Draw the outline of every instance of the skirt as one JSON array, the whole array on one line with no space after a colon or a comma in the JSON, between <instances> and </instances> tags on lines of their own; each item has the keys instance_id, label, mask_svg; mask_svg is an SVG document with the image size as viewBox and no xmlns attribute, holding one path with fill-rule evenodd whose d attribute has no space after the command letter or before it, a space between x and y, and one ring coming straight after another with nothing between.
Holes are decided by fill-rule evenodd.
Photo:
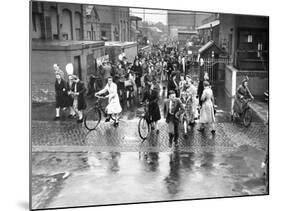
<instances>
[{"instance_id":1,"label":"skirt","mask_svg":"<svg viewBox=\"0 0 281 211\"><path fill-rule=\"evenodd\" d=\"M200 112L200 116L199 123L214 123L215 121L214 109L213 104L211 100L206 100L208 101L203 102Z\"/></svg>"},{"instance_id":2,"label":"skirt","mask_svg":"<svg viewBox=\"0 0 281 211\"><path fill-rule=\"evenodd\" d=\"M108 114L118 114L122 112L122 108L119 101L119 97L116 97L114 98L110 100L109 99L109 103L107 107L106 108L107 115Z\"/></svg>"}]
</instances>

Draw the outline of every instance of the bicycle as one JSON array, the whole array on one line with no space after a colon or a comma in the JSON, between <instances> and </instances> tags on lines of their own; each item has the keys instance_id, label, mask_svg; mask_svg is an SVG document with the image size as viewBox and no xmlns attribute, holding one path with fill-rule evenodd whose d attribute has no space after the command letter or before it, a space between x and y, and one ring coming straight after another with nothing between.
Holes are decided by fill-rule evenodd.
<instances>
[{"instance_id":1,"label":"bicycle","mask_svg":"<svg viewBox=\"0 0 281 211\"><path fill-rule=\"evenodd\" d=\"M231 116L231 121L233 121L237 118L239 118L241 122L242 122L245 127L249 127L252 121L252 111L250 107L249 106L249 102L253 100L250 97L249 99L245 99L245 105L242 107L244 107L242 113L238 113L235 111L233 111L233 114Z\"/></svg>"},{"instance_id":2,"label":"bicycle","mask_svg":"<svg viewBox=\"0 0 281 211\"><path fill-rule=\"evenodd\" d=\"M138 124L138 131L139 135L143 141L147 139L149 132L150 134L151 129L151 125L149 119L148 107L148 103L145 103L144 106L144 112L141 112L143 113L139 115L140 118Z\"/></svg>"},{"instance_id":3,"label":"bicycle","mask_svg":"<svg viewBox=\"0 0 281 211\"><path fill-rule=\"evenodd\" d=\"M105 117L108 115L105 110L101 103L101 99L108 99L105 97L99 96L95 96L97 97L97 101L95 102L94 106L93 106L89 109L85 115L84 120L84 124L86 128L90 131L95 130L98 126L102 118L102 112ZM109 117L114 121L118 120L116 119L115 119L110 113ZM118 119L119 121L119 118Z\"/></svg>"}]
</instances>

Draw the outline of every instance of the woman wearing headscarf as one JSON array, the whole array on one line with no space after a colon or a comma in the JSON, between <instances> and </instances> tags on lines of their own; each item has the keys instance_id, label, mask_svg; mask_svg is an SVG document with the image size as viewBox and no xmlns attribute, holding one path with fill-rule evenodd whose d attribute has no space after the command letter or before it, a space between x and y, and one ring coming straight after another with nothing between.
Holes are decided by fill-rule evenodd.
<instances>
[{"instance_id":1,"label":"woman wearing headscarf","mask_svg":"<svg viewBox=\"0 0 281 211\"><path fill-rule=\"evenodd\" d=\"M208 75L206 71L204 71L204 62L203 58L200 58L200 63L199 61L200 68L199 77L199 81L197 93L199 100L199 105L202 106L202 102L201 98L204 88L204 84L203 86L204 81L208 81L209 79Z\"/></svg>"},{"instance_id":2,"label":"woman wearing headscarf","mask_svg":"<svg viewBox=\"0 0 281 211\"><path fill-rule=\"evenodd\" d=\"M73 107L75 111L78 115L78 118L77 123L82 123L83 121L83 112L86 108L87 107L85 97L86 88L85 88L84 84L77 76L73 75L73 82L69 93L72 97L73 95Z\"/></svg>"}]
</instances>

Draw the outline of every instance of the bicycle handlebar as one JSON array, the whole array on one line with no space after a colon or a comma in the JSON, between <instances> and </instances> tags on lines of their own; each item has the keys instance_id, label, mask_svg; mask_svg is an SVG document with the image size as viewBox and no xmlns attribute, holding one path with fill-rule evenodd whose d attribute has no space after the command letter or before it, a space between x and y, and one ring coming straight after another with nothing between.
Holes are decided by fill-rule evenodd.
<instances>
[{"instance_id":1,"label":"bicycle handlebar","mask_svg":"<svg viewBox=\"0 0 281 211\"><path fill-rule=\"evenodd\" d=\"M105 99L107 98L102 96L96 95L94 96L100 99Z\"/></svg>"}]
</instances>

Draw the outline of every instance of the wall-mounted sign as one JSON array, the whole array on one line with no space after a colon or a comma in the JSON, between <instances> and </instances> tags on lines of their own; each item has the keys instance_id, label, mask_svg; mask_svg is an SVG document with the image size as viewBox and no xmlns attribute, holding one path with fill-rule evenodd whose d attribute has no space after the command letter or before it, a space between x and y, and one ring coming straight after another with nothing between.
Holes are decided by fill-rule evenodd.
<instances>
[{"instance_id":1,"label":"wall-mounted sign","mask_svg":"<svg viewBox=\"0 0 281 211\"><path fill-rule=\"evenodd\" d=\"M98 67L100 64L101 66L103 62L108 62L109 60L109 55L108 54L100 57L99 57L96 59Z\"/></svg>"}]
</instances>

